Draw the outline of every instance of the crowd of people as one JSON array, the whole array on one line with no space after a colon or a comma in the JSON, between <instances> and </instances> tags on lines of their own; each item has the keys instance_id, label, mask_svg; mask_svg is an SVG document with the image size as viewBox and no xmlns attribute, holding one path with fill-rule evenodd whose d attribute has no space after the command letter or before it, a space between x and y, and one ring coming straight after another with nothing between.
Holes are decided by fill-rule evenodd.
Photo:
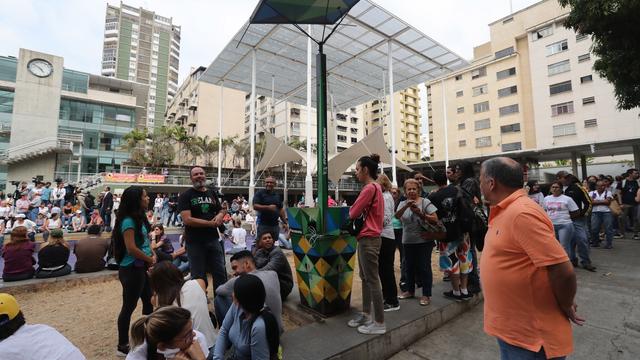
<instances>
[{"instance_id":1,"label":"crowd of people","mask_svg":"<svg viewBox=\"0 0 640 360\"><path fill-rule=\"evenodd\" d=\"M349 212L351 230L358 240L357 257L362 286L362 309L347 324L364 334L385 334L385 313L400 310L401 302L416 298L420 306L431 305L433 277L431 262L433 250L437 249L439 267L452 288L441 295L456 301L467 301L480 291L480 266L485 300L485 331L497 337L502 354L523 350L561 357L571 353L570 321L580 325L585 321L575 313L575 266L596 272L589 251L605 240L604 249L612 249L613 241L631 230L637 240L640 223L640 177L636 168L616 180L608 176L589 177L584 183L563 170L549 186L532 181L524 184L521 165L505 157L484 161L478 178L471 162L462 161L428 178L417 171L406 178L400 191L379 168L379 156L373 155L358 159L355 176L364 185ZM185 359L224 359L231 355L236 359L275 359L280 351L279 338L283 331L282 304L293 290L293 274L282 248L290 246L287 214L274 177L265 178L265 187L253 197L253 213L243 196L224 202L215 188L206 186L204 169L195 166L190 172L193 187L178 195L159 194L151 205L145 188L132 186L115 198L106 186L97 205L84 209L88 202L86 192L79 210L60 193L47 192L51 184L37 183L29 190L16 191L17 201L5 198L0 209L3 231L11 234L3 246L4 281L63 276L73 271L68 261L72 250L76 255L75 272L101 271L112 256L124 296L117 322L118 335L117 354L132 359L169 358L177 355ZM63 238L77 215L85 221L88 238L72 246ZM12 310L14 299L0 296L0 317L16 325L9 337L17 335L25 320L14 310L2 312L4 298ZM519 331L536 322L545 317L551 325L534 337L523 339ZM165 227L177 220L185 227L177 248L165 233ZM528 295L538 292L532 304L517 309L503 300L511 296L529 303ZM33 237L39 225L46 237L35 261ZM227 273L224 240L232 242L230 263L232 277ZM100 235L113 223L105 213L116 210L111 239ZM131 325L131 316L141 299L143 317ZM396 281L394 266L396 249L400 254L400 280ZM246 240L248 234L255 234L255 244L248 250ZM523 316L517 326L507 320L515 314ZM208 288L212 290L212 308L208 300ZM430 192L424 189L427 184L436 186ZM479 265L477 251L484 251Z\"/></svg>"}]
</instances>

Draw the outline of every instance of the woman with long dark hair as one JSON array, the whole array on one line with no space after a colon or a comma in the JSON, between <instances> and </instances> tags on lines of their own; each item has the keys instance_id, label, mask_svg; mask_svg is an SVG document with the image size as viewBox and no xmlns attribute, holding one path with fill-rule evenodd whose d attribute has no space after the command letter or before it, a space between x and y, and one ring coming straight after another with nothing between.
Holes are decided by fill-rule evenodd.
<instances>
[{"instance_id":1,"label":"woman with long dark hair","mask_svg":"<svg viewBox=\"0 0 640 360\"><path fill-rule=\"evenodd\" d=\"M539 181L531 180L527 182L527 186L529 189L528 193L528 197L541 206L543 206L544 200L544 196L541 190L540 185L538 182Z\"/></svg>"},{"instance_id":2,"label":"woman with long dark hair","mask_svg":"<svg viewBox=\"0 0 640 360\"><path fill-rule=\"evenodd\" d=\"M123 303L118 319L118 337L117 356L124 356L129 352L128 332L131 316L137 305L138 299L142 300L143 305L142 314L147 315L154 311L151 302L151 291L147 273L147 269L155 264L156 259L151 250L148 234L150 226L146 218L145 211L149 203L149 198L144 188L133 186L128 188L123 192L121 202L117 212L114 230L112 234L112 244L115 258L119 265L119 278L123 291Z\"/></svg>"},{"instance_id":3,"label":"woman with long dark hair","mask_svg":"<svg viewBox=\"0 0 640 360\"><path fill-rule=\"evenodd\" d=\"M233 303L226 315L222 324L215 346L213 360L219 360L230 358L237 360L262 360L277 359L280 342L280 332L278 324L273 314L264 308L266 292L263 282L256 275L244 274L237 278L234 284L233 295ZM227 349L231 349L233 355L229 357L224 356Z\"/></svg>"},{"instance_id":4,"label":"woman with long dark hair","mask_svg":"<svg viewBox=\"0 0 640 360\"><path fill-rule=\"evenodd\" d=\"M358 197L349 211L349 219L355 219L365 214L366 218L364 224L357 237L358 243L357 252L359 267L359 273L362 280L362 298L363 310L348 322L348 326L357 328L358 332L366 334L384 334L386 330L384 319L384 304L381 283L378 270L378 260L382 241L380 236L383 229L384 207L384 201L381 186L375 181L378 176L378 166L380 159L377 154L361 157L356 164L356 178L364 185ZM371 318L371 309L373 303L374 318Z\"/></svg>"},{"instance_id":5,"label":"woman with long dark hair","mask_svg":"<svg viewBox=\"0 0 640 360\"><path fill-rule=\"evenodd\" d=\"M161 261L154 266L150 273L150 285L157 301L156 306L161 307L174 305L181 307L190 311L194 329L200 331L205 336L208 346L214 345L216 334L208 311L206 294L196 280L191 280L185 281L182 272L174 264L169 261Z\"/></svg>"},{"instance_id":6,"label":"woman with long dark hair","mask_svg":"<svg viewBox=\"0 0 640 360\"><path fill-rule=\"evenodd\" d=\"M174 306L168 306L159 309L151 314L140 318L131 326L131 337L133 349L127 356L127 360L157 360L174 359L205 360L208 355L208 345L202 333L193 329L190 311Z\"/></svg>"}]
</instances>

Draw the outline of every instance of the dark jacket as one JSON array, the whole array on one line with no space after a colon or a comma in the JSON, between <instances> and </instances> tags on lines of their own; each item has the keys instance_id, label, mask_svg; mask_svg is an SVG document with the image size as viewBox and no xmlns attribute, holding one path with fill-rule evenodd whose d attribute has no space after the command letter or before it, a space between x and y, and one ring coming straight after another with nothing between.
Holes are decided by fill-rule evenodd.
<instances>
[{"instance_id":1,"label":"dark jacket","mask_svg":"<svg viewBox=\"0 0 640 360\"><path fill-rule=\"evenodd\" d=\"M579 219L585 216L590 212L591 208L591 199L585 189L577 183L573 183L567 187L564 191L564 195L571 197L577 205L579 209L580 216L577 218Z\"/></svg>"},{"instance_id":2,"label":"dark jacket","mask_svg":"<svg viewBox=\"0 0 640 360\"><path fill-rule=\"evenodd\" d=\"M284 300L293 289L293 277L290 265L283 251L279 247L273 246L270 251L263 248L257 250L254 255L255 262L257 270L271 270L277 273L280 285L281 299Z\"/></svg>"},{"instance_id":3,"label":"dark jacket","mask_svg":"<svg viewBox=\"0 0 640 360\"><path fill-rule=\"evenodd\" d=\"M107 211L111 211L113 208L113 195L111 192L107 192L104 196L102 202L102 210Z\"/></svg>"}]
</instances>

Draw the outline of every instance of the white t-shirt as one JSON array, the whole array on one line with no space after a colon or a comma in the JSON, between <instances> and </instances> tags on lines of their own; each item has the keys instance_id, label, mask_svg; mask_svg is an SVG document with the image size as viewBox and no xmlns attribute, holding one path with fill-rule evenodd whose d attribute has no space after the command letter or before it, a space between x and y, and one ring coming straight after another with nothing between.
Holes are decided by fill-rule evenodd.
<instances>
[{"instance_id":1,"label":"white t-shirt","mask_svg":"<svg viewBox=\"0 0 640 360\"><path fill-rule=\"evenodd\" d=\"M596 190L589 192L589 196L591 197L592 201L601 201L610 200L613 198L612 193L606 190L601 194ZM609 206L605 205L594 205L592 208L592 212L611 212L611 210Z\"/></svg>"},{"instance_id":2,"label":"white t-shirt","mask_svg":"<svg viewBox=\"0 0 640 360\"><path fill-rule=\"evenodd\" d=\"M47 223L47 227L51 230L54 229L59 229L62 227L62 223L60 218L59 218L55 220L51 220L50 218L48 225Z\"/></svg>"},{"instance_id":3,"label":"white t-shirt","mask_svg":"<svg viewBox=\"0 0 640 360\"><path fill-rule=\"evenodd\" d=\"M133 349L127 355L125 360L147 360L147 346L146 342L141 345ZM206 358L209 353L209 347L203 334L196 330L194 330L195 333L202 350Z\"/></svg>"},{"instance_id":4,"label":"white t-shirt","mask_svg":"<svg viewBox=\"0 0 640 360\"><path fill-rule=\"evenodd\" d=\"M245 229L241 228L233 228L232 233L232 237L234 245L234 247L242 248L246 248L246 238L247 232Z\"/></svg>"},{"instance_id":5,"label":"white t-shirt","mask_svg":"<svg viewBox=\"0 0 640 360\"><path fill-rule=\"evenodd\" d=\"M206 295L196 280L188 280L183 285L181 289L181 295L180 299L181 303L181 307L190 311L194 329L202 333L207 341L208 347L214 344L217 336L209 315ZM173 305L178 306L176 301Z\"/></svg>"},{"instance_id":6,"label":"white t-shirt","mask_svg":"<svg viewBox=\"0 0 640 360\"><path fill-rule=\"evenodd\" d=\"M158 196L155 200L154 205L155 208L162 208L163 206L163 198L159 197Z\"/></svg>"},{"instance_id":7,"label":"white t-shirt","mask_svg":"<svg viewBox=\"0 0 640 360\"><path fill-rule=\"evenodd\" d=\"M552 195L544 197L544 202L543 206L552 222L554 225L567 224L571 224L572 222L570 215L570 212L580 210L574 200L570 197L565 195L561 195L557 197Z\"/></svg>"},{"instance_id":8,"label":"white t-shirt","mask_svg":"<svg viewBox=\"0 0 640 360\"><path fill-rule=\"evenodd\" d=\"M86 360L85 356L67 339L63 335L53 328L42 324L25 324L16 331L12 336L0 341L0 358L3 360L38 360L42 359L53 360Z\"/></svg>"}]
</instances>

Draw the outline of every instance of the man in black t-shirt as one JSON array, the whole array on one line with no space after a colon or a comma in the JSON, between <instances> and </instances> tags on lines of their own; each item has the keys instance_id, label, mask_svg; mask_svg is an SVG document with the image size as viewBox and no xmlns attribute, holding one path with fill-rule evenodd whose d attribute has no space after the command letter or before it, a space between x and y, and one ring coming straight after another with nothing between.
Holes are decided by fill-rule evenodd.
<instances>
[{"instance_id":1,"label":"man in black t-shirt","mask_svg":"<svg viewBox=\"0 0 640 360\"><path fill-rule=\"evenodd\" d=\"M214 294L216 288L227 281L227 275L224 260L224 251L219 240L218 228L222 223L226 212L221 206L220 201L213 190L206 187L206 176L203 168L195 167L191 169L190 176L193 187L181 194L178 200L178 206L185 228L184 236L186 249L189 260L192 278L197 280L206 292L207 282L206 273L212 274Z\"/></svg>"},{"instance_id":2,"label":"man in black t-shirt","mask_svg":"<svg viewBox=\"0 0 640 360\"><path fill-rule=\"evenodd\" d=\"M254 209L258 212L257 229L257 240L265 232L271 233L273 239L278 239L280 230L278 221L279 217L285 225L285 233L288 225L288 220L283 205L282 197L274 191L276 180L274 176L268 176L265 180L265 189L259 191L254 195L253 202Z\"/></svg>"},{"instance_id":3,"label":"man in black t-shirt","mask_svg":"<svg viewBox=\"0 0 640 360\"><path fill-rule=\"evenodd\" d=\"M628 169L626 179L618 183L617 189L621 202L621 207L623 212L619 217L619 232L624 235L627 229L628 228L633 230L634 234L633 240L637 240L640 239L640 220L638 214L640 204L635 199L640 187L638 180L640 177L640 172L636 169Z\"/></svg>"}]
</instances>

